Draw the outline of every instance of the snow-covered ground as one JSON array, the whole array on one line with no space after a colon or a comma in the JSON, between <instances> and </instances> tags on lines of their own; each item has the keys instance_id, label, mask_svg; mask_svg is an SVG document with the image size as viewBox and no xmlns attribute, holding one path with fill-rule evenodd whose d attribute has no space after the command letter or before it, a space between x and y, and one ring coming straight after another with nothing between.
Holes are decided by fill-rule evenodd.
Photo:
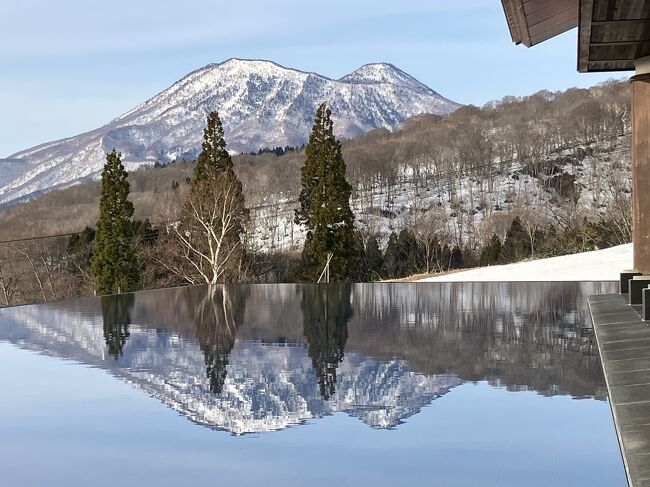
<instances>
[{"instance_id":1,"label":"snow-covered ground","mask_svg":"<svg viewBox=\"0 0 650 487\"><path fill-rule=\"evenodd\" d=\"M544 163L556 168L555 173L574 178L573 185L577 195L569 197L558 195L550 181L554 176L532 176L526 172L525 165L516 160L505 163L494 161L491 176L449 173L437 176L434 168L422 162L420 178L413 178L413 168L406 165L400 168L400 181L389 185L372 185L356 188L350 203L356 217L355 227L367 235L374 234L379 236L383 245L387 243L390 233L415 226L414 215L419 215L419 222L437 229L440 238L451 238L451 244L461 241L472 250L479 250L485 242L481 240L496 231L502 239L514 216L538 222L543 228L551 224L558 226L557 217L571 211L578 211L575 221L600 217L607 220L618 216L613 210L621 194L631 194L630 154L629 141L625 136L610 140L601 141L579 149L561 149L551 154ZM254 249L261 251L271 251L279 249L301 249L305 238L304 229L294 223L294 209L298 207L297 194L269 194L258 200L246 200L253 206L260 206L251 210ZM576 206L562 207L563 203L577 196Z\"/></svg>"},{"instance_id":2,"label":"snow-covered ground","mask_svg":"<svg viewBox=\"0 0 650 487\"><path fill-rule=\"evenodd\" d=\"M602 250L569 255L504 265L484 267L466 271L427 278L420 280L426 282L515 281L601 281L618 280L621 271L632 268L632 243Z\"/></svg>"}]
</instances>

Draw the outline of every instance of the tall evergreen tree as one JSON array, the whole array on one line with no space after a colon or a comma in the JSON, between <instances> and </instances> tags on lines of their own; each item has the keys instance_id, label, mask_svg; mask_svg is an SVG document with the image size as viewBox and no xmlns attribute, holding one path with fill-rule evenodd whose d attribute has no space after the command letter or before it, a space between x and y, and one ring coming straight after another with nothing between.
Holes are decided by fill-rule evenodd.
<instances>
[{"instance_id":1,"label":"tall evergreen tree","mask_svg":"<svg viewBox=\"0 0 650 487\"><path fill-rule=\"evenodd\" d=\"M524 228L519 217L515 217L512 222L500 251L500 261L504 263L509 263L519 261L529 257L531 254L530 240L527 233Z\"/></svg>"},{"instance_id":2,"label":"tall evergreen tree","mask_svg":"<svg viewBox=\"0 0 650 487\"><path fill-rule=\"evenodd\" d=\"M228 173L233 170L233 162L231 157L227 150L223 125L219 116L218 112L212 112L208 114L206 127L203 135L202 150L198 156L194 172L193 185L196 186L207 179L213 178L218 174Z\"/></svg>"},{"instance_id":3,"label":"tall evergreen tree","mask_svg":"<svg viewBox=\"0 0 650 487\"><path fill-rule=\"evenodd\" d=\"M391 232L383 258L381 276L388 279L392 278L399 277L400 255L400 248L397 235L395 232Z\"/></svg>"},{"instance_id":4,"label":"tall evergreen tree","mask_svg":"<svg viewBox=\"0 0 650 487\"><path fill-rule=\"evenodd\" d=\"M370 280L375 280L380 277L383 263L383 256L380 249L377 237L373 234L368 240L366 244L366 264L368 273Z\"/></svg>"},{"instance_id":5,"label":"tall evergreen tree","mask_svg":"<svg viewBox=\"0 0 650 487\"><path fill-rule=\"evenodd\" d=\"M484 247L481 253L479 261L479 266L487 266L492 265L498 263L502 245L499 238L495 233L493 235L486 245Z\"/></svg>"},{"instance_id":6,"label":"tall evergreen tree","mask_svg":"<svg viewBox=\"0 0 650 487\"><path fill-rule=\"evenodd\" d=\"M398 236L399 257L398 274L396 277L403 277L415 274L420 270L421 254L418 242L413 232L407 229L403 229Z\"/></svg>"},{"instance_id":7,"label":"tall evergreen tree","mask_svg":"<svg viewBox=\"0 0 650 487\"><path fill-rule=\"evenodd\" d=\"M187 268L183 274L191 282L202 280L209 284L239 280L243 254L242 239L245 223L248 217L242 183L235 173L232 159L226 148L223 125L217 112L211 112L208 116L202 146L202 150L197 159L190 190L181 221L181 225L175 229L176 238L184 249L184 261L181 268Z\"/></svg>"},{"instance_id":8,"label":"tall evergreen tree","mask_svg":"<svg viewBox=\"0 0 650 487\"><path fill-rule=\"evenodd\" d=\"M446 243L440 250L440 264L441 270L447 270L451 269L452 251Z\"/></svg>"},{"instance_id":9,"label":"tall evergreen tree","mask_svg":"<svg viewBox=\"0 0 650 487\"><path fill-rule=\"evenodd\" d=\"M363 237L360 232L355 232L354 238L356 249L356 256L357 256L355 268L350 277L356 282L368 282L370 279L366 256L366 248Z\"/></svg>"},{"instance_id":10,"label":"tall evergreen tree","mask_svg":"<svg viewBox=\"0 0 650 487\"><path fill-rule=\"evenodd\" d=\"M91 263L93 242L95 238L95 229L89 226L87 226L81 233L71 236L68 241L67 250L67 255L69 256L68 269L71 272L78 272L79 269L90 269Z\"/></svg>"},{"instance_id":11,"label":"tall evergreen tree","mask_svg":"<svg viewBox=\"0 0 650 487\"><path fill-rule=\"evenodd\" d=\"M306 160L301 172L302 189L299 198L300 206L295 215L295 222L306 226L307 234L301 257L301 277L306 280L316 281L327 261L328 254L334 254L330 264L330 276L332 280L343 281L353 279L358 263L358 259L354 237L354 217L349 202L352 188L345 178L346 166L342 156L341 145L334 135L331 112L323 103L317 110L314 124L306 150Z\"/></svg>"},{"instance_id":12,"label":"tall evergreen tree","mask_svg":"<svg viewBox=\"0 0 650 487\"><path fill-rule=\"evenodd\" d=\"M464 265L464 259L463 252L457 244L452 250L450 258L450 269L461 269Z\"/></svg>"},{"instance_id":13,"label":"tall evergreen tree","mask_svg":"<svg viewBox=\"0 0 650 487\"><path fill-rule=\"evenodd\" d=\"M96 284L97 292L101 294L110 294L133 291L136 287L139 280L139 270L133 233L133 228L131 219L134 213L134 206L129 200L130 186L127 178L128 174L121 162L121 154L114 150L107 155L102 177L100 204L100 211L95 238L95 246L92 258L92 271Z\"/></svg>"}]
</instances>

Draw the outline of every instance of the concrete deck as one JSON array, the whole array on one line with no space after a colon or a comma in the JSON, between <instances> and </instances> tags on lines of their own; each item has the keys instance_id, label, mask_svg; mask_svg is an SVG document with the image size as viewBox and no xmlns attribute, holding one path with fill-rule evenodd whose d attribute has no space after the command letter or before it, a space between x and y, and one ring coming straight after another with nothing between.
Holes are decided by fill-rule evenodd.
<instances>
[{"instance_id":1,"label":"concrete deck","mask_svg":"<svg viewBox=\"0 0 650 487\"><path fill-rule=\"evenodd\" d=\"M640 318L637 308L627 304L626 295L598 295L588 299L608 390L614 420L629 483L631 487L650 487L650 325Z\"/></svg>"}]
</instances>

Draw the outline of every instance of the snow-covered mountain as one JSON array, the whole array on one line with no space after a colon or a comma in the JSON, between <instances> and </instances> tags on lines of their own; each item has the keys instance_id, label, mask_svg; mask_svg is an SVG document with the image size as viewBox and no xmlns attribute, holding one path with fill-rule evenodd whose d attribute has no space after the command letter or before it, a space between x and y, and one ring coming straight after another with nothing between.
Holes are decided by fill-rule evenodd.
<instances>
[{"instance_id":1,"label":"snow-covered mountain","mask_svg":"<svg viewBox=\"0 0 650 487\"><path fill-rule=\"evenodd\" d=\"M128 168L157 161L168 162L178 158L193 158L198 152L207 113L218 110L224 122L229 148L235 152L253 151L263 147L294 146L306 143L316 107L326 101L334 114L336 132L340 137L351 138L374 128L393 129L412 116L424 113L447 114L461 106L445 98L391 64L368 64L336 81L318 74L289 69L269 61L231 59L219 64L212 64L193 72L156 96L104 126L88 133L41 145L12 155L10 159L27 162L10 180L0 179L0 204L51 189L68 185L80 179L95 176L101 170L106 152L114 148L122 152Z\"/></svg>"}]
</instances>

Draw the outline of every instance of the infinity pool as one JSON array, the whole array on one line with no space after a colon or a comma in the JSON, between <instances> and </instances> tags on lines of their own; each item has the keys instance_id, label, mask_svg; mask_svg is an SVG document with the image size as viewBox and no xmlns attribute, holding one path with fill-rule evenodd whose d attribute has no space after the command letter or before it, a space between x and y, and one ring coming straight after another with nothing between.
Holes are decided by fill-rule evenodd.
<instances>
[{"instance_id":1,"label":"infinity pool","mask_svg":"<svg viewBox=\"0 0 650 487\"><path fill-rule=\"evenodd\" d=\"M243 486L550 486L626 486L626 482L586 303L588 295L615 292L614 283L420 283L414 284L318 285L262 285L183 288L4 309L0 311L0 469L1 485L40 486L228 485Z\"/></svg>"}]
</instances>

